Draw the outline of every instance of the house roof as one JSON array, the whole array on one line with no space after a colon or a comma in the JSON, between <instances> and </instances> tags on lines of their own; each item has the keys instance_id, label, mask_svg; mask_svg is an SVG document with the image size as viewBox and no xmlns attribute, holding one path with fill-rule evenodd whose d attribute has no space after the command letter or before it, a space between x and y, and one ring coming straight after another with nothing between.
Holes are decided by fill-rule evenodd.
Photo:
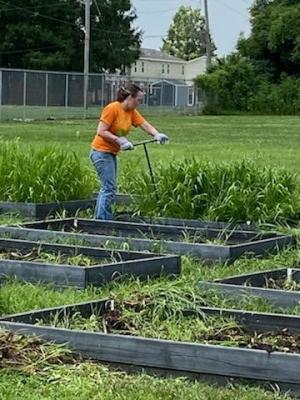
<instances>
[{"instance_id":1,"label":"house roof","mask_svg":"<svg viewBox=\"0 0 300 400\"><path fill-rule=\"evenodd\" d=\"M175 79L163 79L163 78L158 80L150 83L152 84L150 85L155 85L157 84L164 83L164 82L171 85L176 86L188 86L186 82L187 81Z\"/></svg>"},{"instance_id":2,"label":"house roof","mask_svg":"<svg viewBox=\"0 0 300 400\"><path fill-rule=\"evenodd\" d=\"M161 51L155 49L141 48L141 53L140 58L147 58L160 60L171 61L176 61L185 62L185 60L179 58L165 53Z\"/></svg>"}]
</instances>

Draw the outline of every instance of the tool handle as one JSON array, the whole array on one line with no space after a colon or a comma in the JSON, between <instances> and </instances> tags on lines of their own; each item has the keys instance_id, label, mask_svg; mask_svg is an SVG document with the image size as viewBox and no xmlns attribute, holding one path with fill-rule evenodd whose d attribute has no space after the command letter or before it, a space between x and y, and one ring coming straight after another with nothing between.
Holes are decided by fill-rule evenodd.
<instances>
[{"instance_id":1,"label":"tool handle","mask_svg":"<svg viewBox=\"0 0 300 400\"><path fill-rule=\"evenodd\" d=\"M133 144L134 146L135 147L141 145L145 145L149 143L157 142L157 140L155 139L149 139L151 140L147 140L139 142Z\"/></svg>"}]
</instances>

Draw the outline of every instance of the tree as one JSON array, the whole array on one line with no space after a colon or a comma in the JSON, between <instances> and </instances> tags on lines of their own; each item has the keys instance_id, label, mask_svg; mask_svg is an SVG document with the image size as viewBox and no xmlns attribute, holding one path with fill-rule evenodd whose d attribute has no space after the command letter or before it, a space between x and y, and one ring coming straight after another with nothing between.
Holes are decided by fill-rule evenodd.
<instances>
[{"instance_id":1,"label":"tree","mask_svg":"<svg viewBox=\"0 0 300 400\"><path fill-rule=\"evenodd\" d=\"M300 5L299 0L256 0L251 9L251 19L252 31L250 37L246 39L240 39L237 47L241 55L249 58L253 63L256 68L258 73L267 73L273 82L280 81L282 72L290 75L299 76L300 54Z\"/></svg>"},{"instance_id":2,"label":"tree","mask_svg":"<svg viewBox=\"0 0 300 400\"><path fill-rule=\"evenodd\" d=\"M0 66L12 68L41 69L76 71L83 71L84 23L85 4L83 0L27 0L25 6L23 0L14 0L13 4L5 0L0 0ZM117 68L121 69L129 65L138 58L141 41L141 31L132 28L132 22L136 19L136 15L131 6L130 0L93 0L91 7L91 33L90 72L100 72L107 70L114 72Z\"/></svg>"},{"instance_id":3,"label":"tree","mask_svg":"<svg viewBox=\"0 0 300 400\"><path fill-rule=\"evenodd\" d=\"M142 38L142 32L138 29L133 28L133 22L137 17L135 12L132 8L130 0L94 0L91 10L92 17L91 26L91 69L95 71L106 70L113 72L119 67L122 71L126 66L128 67L140 57L140 49Z\"/></svg>"},{"instance_id":4,"label":"tree","mask_svg":"<svg viewBox=\"0 0 300 400\"><path fill-rule=\"evenodd\" d=\"M82 35L79 24L73 25L80 12L80 3L75 2L71 3L67 3L61 0L56 1L50 0L32 0L26 1L26 7L22 0L14 0L13 5L7 1L0 2L0 66L13 68L54 69L70 69L72 65L78 66L76 51L79 45L75 46L76 41L82 42ZM59 21L64 19L64 23Z\"/></svg>"},{"instance_id":5,"label":"tree","mask_svg":"<svg viewBox=\"0 0 300 400\"><path fill-rule=\"evenodd\" d=\"M286 114L299 114L300 110L299 92L300 88L299 68L300 62L300 5L299 0L256 0L251 9L251 33L249 38L240 38L238 42L237 51L214 65L212 69L206 74L197 78L198 85L205 91L207 102L206 112L222 112L226 110L252 111L256 112Z\"/></svg>"},{"instance_id":6,"label":"tree","mask_svg":"<svg viewBox=\"0 0 300 400\"><path fill-rule=\"evenodd\" d=\"M167 38L163 40L162 50L169 54L186 60L190 60L201 56L206 53L205 24L205 20L201 13L201 9L194 9L189 6L181 6L175 15L169 28ZM216 48L212 42L211 47L213 53Z\"/></svg>"}]
</instances>

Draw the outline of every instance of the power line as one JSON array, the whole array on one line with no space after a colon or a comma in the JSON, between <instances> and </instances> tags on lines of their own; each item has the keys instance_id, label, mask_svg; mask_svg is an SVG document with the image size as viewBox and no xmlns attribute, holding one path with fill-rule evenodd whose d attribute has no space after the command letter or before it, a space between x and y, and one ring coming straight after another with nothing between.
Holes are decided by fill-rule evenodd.
<instances>
[{"instance_id":1,"label":"power line","mask_svg":"<svg viewBox=\"0 0 300 400\"><path fill-rule=\"evenodd\" d=\"M149 11L139 12L139 15L144 14L155 14L169 12L174 11L178 9L178 7L174 8L162 10Z\"/></svg>"},{"instance_id":2,"label":"power line","mask_svg":"<svg viewBox=\"0 0 300 400\"><path fill-rule=\"evenodd\" d=\"M14 7L14 9L18 9L24 11L25 11L35 16L36 16L54 21L59 22L61 22L70 25L79 27L77 25L71 22L70 22L52 17L48 16L38 13L35 12L28 9L24 7L16 6L18 5L13 5ZM1 0L0 1L0 3L7 5L9 4Z\"/></svg>"},{"instance_id":3,"label":"power line","mask_svg":"<svg viewBox=\"0 0 300 400\"><path fill-rule=\"evenodd\" d=\"M0 51L0 55L5 54L9 55L10 54L28 52L38 50L44 50L57 48L60 49L64 49L68 47L66 45L65 47L62 43L61 45L57 45L40 47L31 47L13 50L5 51ZM117 44L117 43L121 44L124 43L126 44L127 43L126 39L121 40L123 39L112 38L111 40L111 44L112 46ZM107 39L103 38L104 39L98 39L96 40L104 43L107 43ZM160 37L164 37L167 35L161 35L163 36L158 36Z\"/></svg>"},{"instance_id":4,"label":"power line","mask_svg":"<svg viewBox=\"0 0 300 400\"><path fill-rule=\"evenodd\" d=\"M100 11L97 0L94 0L94 3L96 6L99 18L99 19L103 21L103 18ZM112 44L111 39L112 38L108 37L108 42L112 50L113 50L113 46Z\"/></svg>"},{"instance_id":5,"label":"power line","mask_svg":"<svg viewBox=\"0 0 300 400\"><path fill-rule=\"evenodd\" d=\"M53 9L53 7L64 7L67 5L64 3L57 3L55 4L47 4L31 6L26 7L27 11L28 10L34 9L33 10L44 8L48 8ZM0 9L2 10L0 11L11 11L15 10L16 6L13 7L5 8Z\"/></svg>"},{"instance_id":6,"label":"power line","mask_svg":"<svg viewBox=\"0 0 300 400\"><path fill-rule=\"evenodd\" d=\"M43 47L27 48L8 51L1 51L0 53L1 55L6 54L22 53L25 52L37 50L43 50L57 48L63 48L64 46L59 45L61 46L55 45L57 46L47 46Z\"/></svg>"},{"instance_id":7,"label":"power line","mask_svg":"<svg viewBox=\"0 0 300 400\"><path fill-rule=\"evenodd\" d=\"M242 13L236 9L230 6L223 1L221 0L214 0L217 2L221 4L226 8L239 15L245 18L246 18L246 15Z\"/></svg>"},{"instance_id":8,"label":"power line","mask_svg":"<svg viewBox=\"0 0 300 400\"><path fill-rule=\"evenodd\" d=\"M38 13L31 11L26 8L15 5L14 4L15 9L19 9L27 12L35 16L38 16L42 18L47 19L58 22L61 22L68 25L74 26L78 28L79 27L77 24L56 18L48 16ZM105 29L100 29L92 28L93 32L106 33L120 35L127 36L131 36L131 34L118 31L107 30ZM0 3L7 5L9 4L7 3L2 0L0 0Z\"/></svg>"}]
</instances>

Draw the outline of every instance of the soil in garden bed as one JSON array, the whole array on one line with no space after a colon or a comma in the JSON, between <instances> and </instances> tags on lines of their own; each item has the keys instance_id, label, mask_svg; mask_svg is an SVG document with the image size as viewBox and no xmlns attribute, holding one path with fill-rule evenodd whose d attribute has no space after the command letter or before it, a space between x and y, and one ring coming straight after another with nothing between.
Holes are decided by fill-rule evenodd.
<instances>
[{"instance_id":1,"label":"soil in garden bed","mask_svg":"<svg viewBox=\"0 0 300 400\"><path fill-rule=\"evenodd\" d=\"M0 260L8 260L27 261L43 263L60 264L72 266L84 266L86 267L95 265L106 264L114 262L113 258L109 258L97 259L80 254L76 255L71 255L63 254L60 252L48 252L42 251L38 248L33 248L35 249L27 250L20 249L16 250L0 250Z\"/></svg>"},{"instance_id":2,"label":"soil in garden bed","mask_svg":"<svg viewBox=\"0 0 300 400\"><path fill-rule=\"evenodd\" d=\"M287 330L263 332L254 332L240 325L233 319L225 319L221 317L209 317L202 315L183 315L182 311L172 308L163 296L154 297L150 296L142 297L138 295L128 300L115 301L114 308L101 315L92 314L89 318L84 318L78 313L60 320L55 316L49 321L43 322L38 320L38 324L49 325L71 329L77 329L96 332L147 337L205 344L209 344L262 350L269 353L277 351L300 354L300 335L291 333Z\"/></svg>"},{"instance_id":3,"label":"soil in garden bed","mask_svg":"<svg viewBox=\"0 0 300 400\"><path fill-rule=\"evenodd\" d=\"M65 224L61 228L51 225L46 226L48 230L53 230L74 233L103 235L114 236L121 236L160 241L164 240L176 242L181 242L193 244L231 245L235 245L241 243L250 243L267 238L269 236L259 233L255 234L251 237L240 239L233 237L231 237L234 231L228 231L222 230L214 237L208 237L205 232L190 231L187 229L182 229L180 233L162 232L155 232L151 230L141 230L138 228L124 231L120 234L118 230L111 229L111 230L95 228L88 228L80 226L72 226Z\"/></svg>"},{"instance_id":4,"label":"soil in garden bed","mask_svg":"<svg viewBox=\"0 0 300 400\"><path fill-rule=\"evenodd\" d=\"M281 278L277 279L269 278L264 286L266 288L271 289L275 289L291 291L300 291L300 282L298 281L293 280L285 278Z\"/></svg>"}]
</instances>

